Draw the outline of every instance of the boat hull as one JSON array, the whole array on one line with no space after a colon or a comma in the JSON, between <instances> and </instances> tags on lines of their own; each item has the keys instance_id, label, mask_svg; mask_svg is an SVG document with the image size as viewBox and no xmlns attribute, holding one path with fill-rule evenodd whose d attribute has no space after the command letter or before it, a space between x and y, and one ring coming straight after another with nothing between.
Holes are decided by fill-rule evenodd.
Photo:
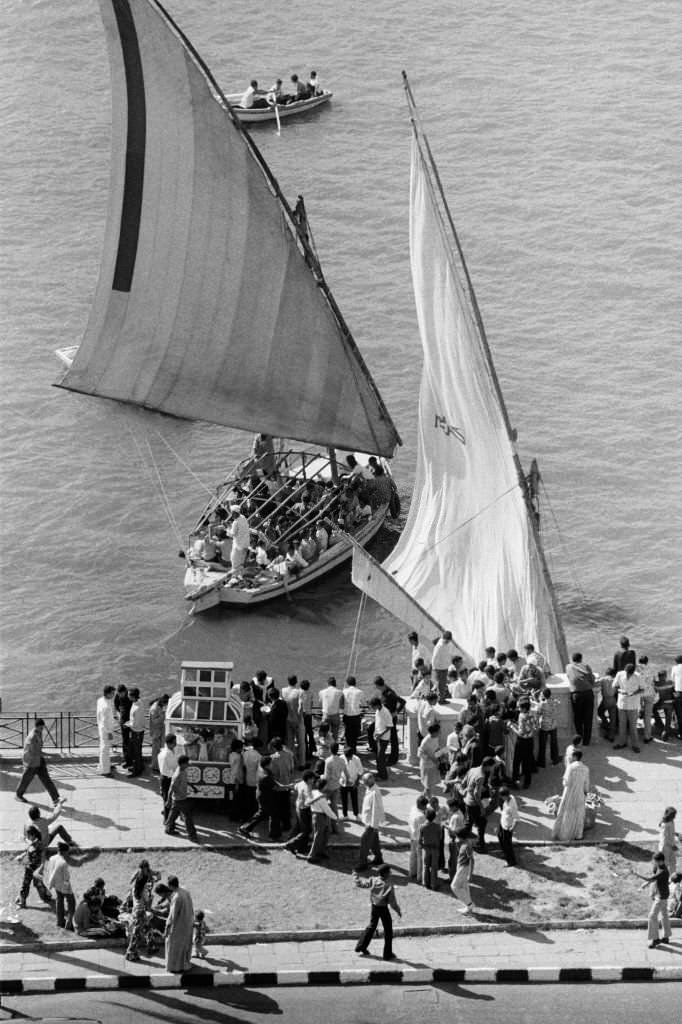
<instances>
[{"instance_id":1,"label":"boat hull","mask_svg":"<svg viewBox=\"0 0 682 1024\"><path fill-rule=\"evenodd\" d=\"M281 577L254 589L228 586L230 573L208 573L200 568L188 566L185 577L185 586L188 600L193 600L191 614L203 612L222 603L242 608L260 604L283 597L316 581L339 567L352 556L353 546L349 540L340 540L325 552L313 563L296 576ZM384 523L388 514L388 505L377 510L369 521L353 535L355 541L365 546L375 535ZM215 583L203 593L196 594L203 586L208 587L208 578L215 576Z\"/></svg>"},{"instance_id":2,"label":"boat hull","mask_svg":"<svg viewBox=\"0 0 682 1024\"><path fill-rule=\"evenodd\" d=\"M229 94L225 97L231 105L233 112L242 123L255 123L276 121L276 114L275 107L253 108L246 109L239 106L242 94ZM333 94L326 90L322 95L277 106L280 120L305 113L329 102Z\"/></svg>"}]
</instances>

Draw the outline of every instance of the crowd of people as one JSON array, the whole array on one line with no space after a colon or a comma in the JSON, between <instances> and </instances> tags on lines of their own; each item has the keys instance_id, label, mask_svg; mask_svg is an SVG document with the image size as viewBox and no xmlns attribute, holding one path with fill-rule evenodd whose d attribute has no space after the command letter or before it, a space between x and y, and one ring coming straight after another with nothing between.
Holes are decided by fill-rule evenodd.
<instances>
[{"instance_id":1,"label":"crowd of people","mask_svg":"<svg viewBox=\"0 0 682 1024\"><path fill-rule=\"evenodd\" d=\"M323 91L318 74L315 70L311 70L307 81L303 82L297 73L293 73L290 77L290 91L285 92L282 79L278 77L269 89L260 88L256 79L251 80L240 101L239 106L246 109L273 107L277 105L284 105L322 95Z\"/></svg>"},{"instance_id":2,"label":"crowd of people","mask_svg":"<svg viewBox=\"0 0 682 1024\"><path fill-rule=\"evenodd\" d=\"M192 542L190 557L194 563L203 563L217 569L229 568L233 585L264 580L271 576L296 576L341 540L345 533L353 533L370 519L377 509L391 502L392 482L377 457L370 457L367 466L361 466L352 454L347 456L345 471L334 480L314 476L310 478L282 475L268 435L257 435L255 452L247 473L225 494Z\"/></svg>"},{"instance_id":3,"label":"crowd of people","mask_svg":"<svg viewBox=\"0 0 682 1024\"><path fill-rule=\"evenodd\" d=\"M226 764L227 816L243 837L263 826L269 839L312 864L330 860L329 839L351 815L362 827L355 871L384 865L380 831L385 821L384 799L378 784L400 757L398 718L408 699L416 712L420 792L407 820L410 843L409 876L430 888L438 888L442 871L463 914L473 911L470 884L477 853L488 853L487 827L495 814L497 843L508 867L517 865L514 832L520 816L514 790L529 788L536 771L561 761L557 731L558 702L552 693L548 660L529 643L522 659L513 648L499 653L490 646L477 666L466 666L446 630L429 652L412 632L410 692L402 697L378 675L367 695L350 675L341 688L332 676L318 694L319 720L315 725L311 683L291 675L281 690L264 669L237 685L244 708L242 736L205 738L190 753L199 760L218 759ZM17 903L24 907L32 884L43 902L51 902L54 889L58 925L92 935L126 924L130 960L171 934L186 934L192 903L163 888L143 861L121 906L107 899L99 880L77 907L70 883L68 855L78 850L59 818L63 803L42 756L43 723L39 718L25 743L23 773L15 795L20 802L33 775L40 779L54 802L53 815L43 818L38 807L31 806L25 828L24 874ZM637 753L640 715L644 742L681 732L682 656L657 677L623 636L612 664L598 677L577 651L566 668L575 734L564 754L563 792L555 798L554 838L561 842L582 839L591 780L584 755L591 742L595 700L603 734L622 750L627 737ZM173 836L181 819L189 839L196 840L188 751L167 728L168 695L162 694L148 709L153 772L157 773L165 832ZM106 686L97 706L101 774L110 774L114 730L120 729L124 763L134 777L147 769L141 752L147 717L139 690ZM659 857L647 882L656 889L656 918L665 936L670 930L661 903L667 885L666 911L679 915L682 894L676 859L675 807L668 807L659 822ZM171 942L173 963L186 962ZM175 908L161 928L163 906ZM48 847L57 838L57 853L47 861ZM365 737L369 753L358 748ZM362 953L371 936L358 944ZM365 763L371 755L374 771Z\"/></svg>"}]
</instances>

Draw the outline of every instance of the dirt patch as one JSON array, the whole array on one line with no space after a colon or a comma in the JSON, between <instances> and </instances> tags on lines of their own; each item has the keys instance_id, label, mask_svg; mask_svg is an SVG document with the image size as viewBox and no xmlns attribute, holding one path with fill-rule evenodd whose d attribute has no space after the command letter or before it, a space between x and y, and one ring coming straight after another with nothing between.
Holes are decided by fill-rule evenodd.
<instances>
[{"instance_id":1,"label":"dirt patch","mask_svg":"<svg viewBox=\"0 0 682 1024\"><path fill-rule=\"evenodd\" d=\"M310 865L287 852L254 846L246 850L193 850L152 853L149 858L153 868L165 876L176 873L192 895L196 909L203 908L213 932L356 928L366 923L368 894L354 886L351 876L355 854L351 849L334 850L328 866ZM477 855L472 890L477 920L504 926L512 922L539 925L546 921L633 918L646 916L648 897L635 873L646 874L650 854L627 843L616 847L519 847L519 867L509 869L493 845L489 854ZM445 925L461 920L443 872L439 891L429 891L407 879L407 852L392 852L388 859L394 869L398 898L403 910L403 923L410 926ZM106 880L107 891L123 897L141 854L91 851L82 859L73 858L72 881L78 896L100 875ZM69 935L57 929L54 913L41 904L33 889L26 910L15 912L21 923L13 925L0 921L0 941L26 942ZM9 855L0 855L0 904L13 911L23 868Z\"/></svg>"}]
</instances>

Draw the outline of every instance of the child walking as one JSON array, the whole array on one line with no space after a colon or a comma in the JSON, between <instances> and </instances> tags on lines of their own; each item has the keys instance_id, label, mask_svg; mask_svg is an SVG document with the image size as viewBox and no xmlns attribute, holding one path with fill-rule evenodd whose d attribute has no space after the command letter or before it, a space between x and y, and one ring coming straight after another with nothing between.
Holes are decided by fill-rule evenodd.
<instances>
[{"instance_id":1,"label":"child walking","mask_svg":"<svg viewBox=\"0 0 682 1024\"><path fill-rule=\"evenodd\" d=\"M451 884L452 895L464 905L457 908L461 913L467 914L472 912L473 906L470 889L470 880L473 874L475 860L473 849L473 840L470 827L466 825L456 831L457 851L456 871Z\"/></svg>"},{"instance_id":2,"label":"child walking","mask_svg":"<svg viewBox=\"0 0 682 1024\"><path fill-rule=\"evenodd\" d=\"M193 931L194 951L194 956L198 958L206 958L208 954L206 947L206 937L210 931L205 920L205 913L201 910L195 911Z\"/></svg>"},{"instance_id":3,"label":"child walking","mask_svg":"<svg viewBox=\"0 0 682 1024\"><path fill-rule=\"evenodd\" d=\"M27 844L26 851L15 859L22 861L24 868L24 874L16 904L21 908L26 908L28 896L32 882L44 904L51 906L52 902L49 892L38 873L43 863L43 850L40 831L34 826L28 826L25 831Z\"/></svg>"}]
</instances>

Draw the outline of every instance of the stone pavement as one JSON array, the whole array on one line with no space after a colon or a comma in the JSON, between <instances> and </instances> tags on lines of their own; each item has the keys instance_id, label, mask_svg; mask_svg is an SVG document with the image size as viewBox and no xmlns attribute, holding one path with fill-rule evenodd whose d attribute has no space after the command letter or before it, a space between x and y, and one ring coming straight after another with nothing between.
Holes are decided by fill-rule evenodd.
<instances>
[{"instance_id":1,"label":"stone pavement","mask_svg":"<svg viewBox=\"0 0 682 1024\"><path fill-rule=\"evenodd\" d=\"M195 987L225 985L267 986L277 985L459 982L464 983L507 983L669 980L682 980L682 930L674 931L672 944L648 950L645 929L605 930L526 931L440 936L395 937L396 961L383 962L381 940L375 938L368 958L354 953L354 939L296 942L260 943L244 946L208 944L208 959L194 961L192 971L180 976L166 973L161 958L146 958L140 963L125 962L122 950L96 948L48 952L5 953L0 962L0 992L29 993L83 989Z\"/></svg>"},{"instance_id":2,"label":"stone pavement","mask_svg":"<svg viewBox=\"0 0 682 1024\"><path fill-rule=\"evenodd\" d=\"M157 777L150 774L132 780L122 771L107 779L98 775L95 758L48 756L51 774L66 801L63 813L64 823L80 846L132 850L179 849L190 845L183 835L171 838L164 833L161 820ZM682 820L682 742L676 738L664 742L657 739L636 754L629 750L616 751L599 736L586 750L585 762L590 769L592 786L603 798L596 827L585 836L590 842L621 840L651 848L663 808L670 804L679 807ZM562 765L538 771L529 790L516 793L522 818L515 834L520 843L551 841L552 818L544 812L544 798L561 792ZM420 790L418 770L403 761L392 770L390 782L381 785L388 822L382 832L386 845L407 843L406 816ZM22 851L21 832L28 807L12 799L20 774L20 761L4 758L0 763L0 851ZM197 804L198 833L202 844L221 846L248 846L224 817ZM357 843L361 827L349 818L335 842ZM40 784L34 780L26 796L47 811L52 805ZM374 765L360 753L370 770Z\"/></svg>"}]
</instances>

